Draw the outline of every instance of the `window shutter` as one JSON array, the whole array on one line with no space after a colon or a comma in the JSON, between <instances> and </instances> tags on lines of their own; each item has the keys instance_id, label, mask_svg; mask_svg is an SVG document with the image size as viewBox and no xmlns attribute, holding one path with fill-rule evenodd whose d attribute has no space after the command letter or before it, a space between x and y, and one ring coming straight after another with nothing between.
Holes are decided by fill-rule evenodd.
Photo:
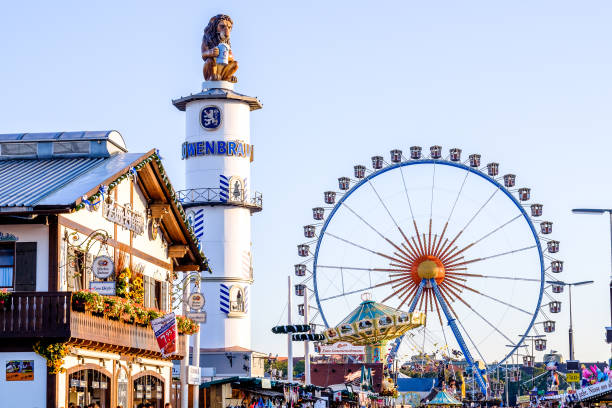
<instances>
[{"instance_id":1,"label":"window shutter","mask_svg":"<svg viewBox=\"0 0 612 408\"><path fill-rule=\"evenodd\" d=\"M37 242L16 242L15 283L15 291L36 291L36 262Z\"/></svg>"},{"instance_id":2,"label":"window shutter","mask_svg":"<svg viewBox=\"0 0 612 408\"><path fill-rule=\"evenodd\" d=\"M151 307L150 299L151 295L151 290L149 281L150 279L148 276L143 274L143 278L144 296L144 306L148 308L149 307Z\"/></svg>"},{"instance_id":3,"label":"window shutter","mask_svg":"<svg viewBox=\"0 0 612 408\"><path fill-rule=\"evenodd\" d=\"M168 298L169 294L168 293L169 287L168 282L162 281L161 284L161 310L165 312L168 312Z\"/></svg>"}]
</instances>

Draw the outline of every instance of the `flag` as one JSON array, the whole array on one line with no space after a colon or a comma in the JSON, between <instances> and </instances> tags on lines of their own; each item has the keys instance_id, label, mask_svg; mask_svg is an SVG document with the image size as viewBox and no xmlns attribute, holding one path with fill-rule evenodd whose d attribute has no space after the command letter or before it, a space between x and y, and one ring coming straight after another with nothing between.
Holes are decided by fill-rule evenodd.
<instances>
[{"instance_id":1,"label":"flag","mask_svg":"<svg viewBox=\"0 0 612 408\"><path fill-rule=\"evenodd\" d=\"M176 353L177 349L177 328L176 317L174 313L170 313L151 321L151 325L163 357L166 357Z\"/></svg>"}]
</instances>

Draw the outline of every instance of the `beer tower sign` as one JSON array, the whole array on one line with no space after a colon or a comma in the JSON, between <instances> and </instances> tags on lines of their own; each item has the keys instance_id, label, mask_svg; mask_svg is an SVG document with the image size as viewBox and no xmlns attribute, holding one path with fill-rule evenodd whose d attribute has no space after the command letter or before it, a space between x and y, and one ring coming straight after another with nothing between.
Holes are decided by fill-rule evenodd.
<instances>
[{"instance_id":1,"label":"beer tower sign","mask_svg":"<svg viewBox=\"0 0 612 408\"><path fill-rule=\"evenodd\" d=\"M175 107L186 114L186 136L179 153L185 165L186 189L178 192L191 224L202 248L208 256L212 274L202 273L201 289L207 305L207 320L200 333L200 348L224 348L238 346L251 350L250 288L253 282L251 259L251 215L262 210L261 195L252 189L250 167L254 157L254 147L250 139L250 112L262 108L262 104L257 98L244 95L235 91L237 64L231 49L230 38L233 22L229 16L217 15L211 19L204 31L201 54L204 61L202 91L172 101Z\"/></svg>"}]
</instances>

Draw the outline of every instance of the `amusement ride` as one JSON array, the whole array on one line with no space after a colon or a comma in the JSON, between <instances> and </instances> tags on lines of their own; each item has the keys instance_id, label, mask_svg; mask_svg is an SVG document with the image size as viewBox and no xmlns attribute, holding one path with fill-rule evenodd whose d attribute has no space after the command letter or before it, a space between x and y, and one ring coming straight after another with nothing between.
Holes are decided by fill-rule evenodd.
<instances>
[{"instance_id":1,"label":"amusement ride","mask_svg":"<svg viewBox=\"0 0 612 408\"><path fill-rule=\"evenodd\" d=\"M389 369L403 347L417 348L422 355L432 355L440 351L450 357L451 350L458 347L474 375L474 379L483 394L489 396L486 373L498 369L535 332L534 347L538 352L546 349L545 334L555 332L555 321L549 316L561 312L561 303L554 296L564 291L555 275L563 271L563 262L556 258L560 242L550 238L553 222L541 220L544 205L531 202L531 188L517 185L517 175L510 173L501 175L499 163L492 162L482 165L480 154L470 154L465 161L460 148L452 148L445 156L441 146L436 145L424 152L420 146L410 147L407 157L400 149L391 150L388 160L379 155L371 157L371 169L361 164L355 165L352 177L340 177L336 188L323 192L324 205L312 209L313 222L303 227L307 241L296 246L301 261L295 265L295 273L301 280L295 287L295 294L306 298L306 307L314 309L307 314L312 327L323 327L324 342L333 342L342 336L357 339L363 344L383 346L380 357ZM380 313L355 319L355 307L375 306ZM397 327L399 320L422 316L426 319L420 324ZM381 322L393 327L381 342ZM304 305L298 305L298 313L304 314Z\"/></svg>"}]
</instances>

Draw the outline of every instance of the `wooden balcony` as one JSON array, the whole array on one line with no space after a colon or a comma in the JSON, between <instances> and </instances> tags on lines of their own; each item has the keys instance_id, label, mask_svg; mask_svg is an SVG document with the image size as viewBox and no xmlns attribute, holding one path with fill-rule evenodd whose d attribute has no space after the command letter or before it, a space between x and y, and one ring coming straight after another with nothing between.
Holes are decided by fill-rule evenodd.
<instances>
[{"instance_id":1,"label":"wooden balcony","mask_svg":"<svg viewBox=\"0 0 612 408\"><path fill-rule=\"evenodd\" d=\"M102 350L154 357L162 357L153 332L151 328L126 323L71 310L71 292L15 292L11 297L10 303L0 310L0 347L4 341L13 341L22 339L37 340L44 338L49 340L66 341L74 345ZM184 353L185 337L179 336L178 353L172 359L183 359Z\"/></svg>"}]
</instances>

